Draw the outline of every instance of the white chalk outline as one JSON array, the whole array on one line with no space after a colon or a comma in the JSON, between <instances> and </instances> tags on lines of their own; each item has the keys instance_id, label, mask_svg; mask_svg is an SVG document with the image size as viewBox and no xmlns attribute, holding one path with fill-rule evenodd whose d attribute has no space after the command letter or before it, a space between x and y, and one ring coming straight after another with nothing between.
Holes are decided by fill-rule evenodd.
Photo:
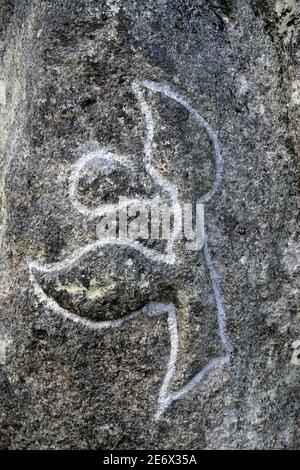
<instances>
[{"instance_id":1,"label":"white chalk outline","mask_svg":"<svg viewBox=\"0 0 300 470\"><path fill-rule=\"evenodd\" d=\"M106 321L94 321L83 318L59 306L55 300L48 297L37 281L34 271L42 273L59 273L77 264L82 257L104 246L111 245L130 247L150 259L159 263L174 264L176 259L173 249L174 242L181 227L181 207L179 202L177 189L165 178L158 171L152 164L152 145L155 133L155 125L152 112L143 95L142 88L146 88L154 92L162 93L185 107L206 130L213 145L213 151L215 167L215 179L210 191L198 199L197 203L206 203L210 201L217 191L221 181L222 169L222 156L217 136L206 120L191 106L185 98L171 89L169 85L146 80L133 82L132 87L133 91L138 101L146 123L146 135L144 143L144 163L146 170L156 183L170 196L174 213L174 229L165 254L160 253L146 247L139 242L111 239L95 242L74 251L72 255L60 262L49 264L41 264L28 260L30 277L36 296L41 302L45 302L50 309L64 318L94 330L117 327L144 314L152 316L167 313L171 347L167 371L161 386L158 399L158 407L154 419L159 420L172 402L183 397L205 378L210 371L230 361L231 348L226 330L226 318L217 275L214 269L208 246L208 240L206 235L203 249L204 259L208 269L216 304L219 334L224 353L223 356L213 358L191 379L177 391L173 392L168 391L170 383L175 373L178 350L178 334L176 314L176 309L173 303L150 302L140 310L118 319ZM125 157L112 154L104 149L99 150L101 151L89 153L78 160L74 166L69 179L71 202L75 209L84 215L90 217L98 217L105 214L111 205L106 208L102 206L91 209L81 204L76 198L76 193L80 172L90 160L98 157L117 161L123 165L128 166L129 162ZM140 203L141 199L132 199L134 203ZM123 203L128 204L127 198ZM153 201L149 199L145 203Z\"/></svg>"},{"instance_id":2,"label":"white chalk outline","mask_svg":"<svg viewBox=\"0 0 300 470\"><path fill-rule=\"evenodd\" d=\"M144 205L151 204L158 204L161 198L157 197L150 199L124 198L116 204L101 204L100 206L91 208L80 203L76 195L81 173L85 166L90 162L94 160L107 161L111 163L116 162L128 169L131 169L131 163L129 159L121 155L111 153L104 148L100 148L97 150L89 153L83 156L74 163L69 179L69 196L72 206L81 214L91 219L100 217L125 208L130 204L135 205L137 202Z\"/></svg>"}]
</instances>

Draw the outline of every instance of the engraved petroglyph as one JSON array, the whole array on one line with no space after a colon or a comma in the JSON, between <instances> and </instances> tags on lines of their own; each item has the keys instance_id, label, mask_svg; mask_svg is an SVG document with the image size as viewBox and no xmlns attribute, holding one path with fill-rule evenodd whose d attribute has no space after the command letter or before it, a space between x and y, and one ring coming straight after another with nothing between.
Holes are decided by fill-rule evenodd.
<instances>
[{"instance_id":1,"label":"engraved petroglyph","mask_svg":"<svg viewBox=\"0 0 300 470\"><path fill-rule=\"evenodd\" d=\"M177 257L174 245L182 228L181 222L182 208L176 187L153 166L153 143L155 132L155 121L151 108L145 100L143 89L162 94L183 106L206 131L212 144L215 172L215 177L211 189L196 202L202 204L208 203L219 188L222 172L222 157L217 136L206 120L191 106L185 98L165 84L148 81L138 81L133 83L132 88L145 120L146 128L143 162L146 171L168 199L174 215L173 227L164 252L160 252L146 246L140 242L123 239L113 239L99 240L77 249L66 259L50 264L45 264L30 260L28 262L30 277L37 299L55 313L84 327L96 330L118 327L124 323L143 315L157 316L167 314L170 339L170 354L165 375L159 393L157 409L155 418L160 419L163 414L173 401L183 397L205 378L210 371L221 365L229 362L231 349L226 331L226 319L217 275L214 269L208 245L207 235L203 234L205 238L204 244L195 247L203 250L203 258L208 270L216 308L218 334L222 347L222 355L212 358L189 380L175 391L170 391L170 384L175 374L179 348L179 336L176 307L174 302L149 301L143 306L122 317L97 321L81 316L63 307L53 298L47 295L37 276L55 276L67 273L78 265L90 254L102 253L108 247L123 250L127 257L123 265L130 269L135 261L125 253L125 249L138 254L151 265L149 271L158 273L160 269L163 277L163 266L167 267L171 279L173 269L177 269ZM75 164L71 170L69 181L69 196L73 208L84 216L95 220L116 209L116 205L103 204L97 207L88 207L80 202L77 195L79 180L87 165L93 165L104 174L109 174L118 165L130 170L130 163L126 157L113 154L104 148L83 156ZM99 285L95 278L88 289L77 282L58 287L65 289L70 295L84 295L92 300L105 297L107 290L116 287L114 283L106 286ZM146 200L125 198L117 203L117 209L136 204L145 205L160 201L160 196ZM149 282L142 277L138 284L140 290L149 288Z\"/></svg>"},{"instance_id":2,"label":"engraved petroglyph","mask_svg":"<svg viewBox=\"0 0 300 470\"><path fill-rule=\"evenodd\" d=\"M6 83L2 80L0 80L0 105L5 106L6 104Z\"/></svg>"}]
</instances>

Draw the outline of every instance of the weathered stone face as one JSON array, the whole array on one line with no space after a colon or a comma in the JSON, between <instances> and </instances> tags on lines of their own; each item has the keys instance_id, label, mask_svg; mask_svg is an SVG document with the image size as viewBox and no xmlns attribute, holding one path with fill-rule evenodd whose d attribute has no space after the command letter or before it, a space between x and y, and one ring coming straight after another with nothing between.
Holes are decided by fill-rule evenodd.
<instances>
[{"instance_id":1,"label":"weathered stone face","mask_svg":"<svg viewBox=\"0 0 300 470\"><path fill-rule=\"evenodd\" d=\"M2 448L19 448L267 448L297 448L297 422L299 375L296 353L299 336L298 296L299 292L298 197L298 143L297 28L284 23L285 2L261 2L231 1L76 1L0 2L3 19L0 73L0 131L2 212L1 216L2 310L0 333ZM99 238L99 223L103 218L102 205L118 204L121 198L128 198L131 212L141 200L147 209L156 201L175 209L169 239L105 240ZM176 237L176 208L199 202L205 206L205 241L195 250L188 249L187 239ZM297 25L299 11L291 1L293 16Z\"/></svg>"}]
</instances>

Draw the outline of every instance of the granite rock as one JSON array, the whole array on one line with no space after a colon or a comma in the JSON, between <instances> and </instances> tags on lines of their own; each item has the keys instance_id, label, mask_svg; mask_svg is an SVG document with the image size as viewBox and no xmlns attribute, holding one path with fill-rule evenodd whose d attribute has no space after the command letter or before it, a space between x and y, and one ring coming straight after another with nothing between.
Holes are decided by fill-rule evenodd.
<instances>
[{"instance_id":1,"label":"granite rock","mask_svg":"<svg viewBox=\"0 0 300 470\"><path fill-rule=\"evenodd\" d=\"M300 6L296 0L141 0L0 0L0 96L1 218L0 421L0 448L7 449L248 449L299 448L300 335L299 288L300 251L299 242L299 108L300 104L299 45ZM121 197L135 202L159 200L168 205L201 203L204 207L205 244L197 250L188 250L186 240L174 238L171 242L140 239L129 243L99 242L100 204L117 204ZM175 216L170 231L175 230Z\"/></svg>"}]
</instances>

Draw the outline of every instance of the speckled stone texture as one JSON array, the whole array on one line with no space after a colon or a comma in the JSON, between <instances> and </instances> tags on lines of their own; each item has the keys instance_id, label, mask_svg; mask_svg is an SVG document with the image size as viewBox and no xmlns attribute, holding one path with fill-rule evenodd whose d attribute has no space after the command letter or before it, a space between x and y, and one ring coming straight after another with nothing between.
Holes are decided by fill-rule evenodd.
<instances>
[{"instance_id":1,"label":"speckled stone texture","mask_svg":"<svg viewBox=\"0 0 300 470\"><path fill-rule=\"evenodd\" d=\"M300 9L298 0L0 0L0 79L1 235L0 400L0 448L5 449L249 449L299 448L300 334L299 290L300 249L299 242L299 203ZM144 166L147 119L132 85L146 80L170 88L205 119L219 144L223 162L219 177L213 138L182 102L141 85L140 92L156 123L152 144L153 167L176 189L180 202L195 202L213 189L214 181L219 178L217 191L205 205L206 246L199 251L188 252L182 240L175 242L176 264L163 263L164 243L143 242L143 246L160 254L158 262L130 246L98 246L69 264L75 251L95 243L97 219L75 209L70 196L70 174L81 157L104 150L126 159L126 165L87 165L78 184L78 199L84 207L95 208L100 202L115 203L120 196L149 198L166 193ZM170 352L173 346L168 313L150 314L147 310L148 303L173 306L177 320L178 351L168 388L169 395L181 389L215 358L226 357L210 370L155 420L162 388L170 367ZM94 323L121 319L141 309L145 312L111 328L96 328ZM59 266L66 263L61 271L42 272L31 266Z\"/></svg>"}]
</instances>

